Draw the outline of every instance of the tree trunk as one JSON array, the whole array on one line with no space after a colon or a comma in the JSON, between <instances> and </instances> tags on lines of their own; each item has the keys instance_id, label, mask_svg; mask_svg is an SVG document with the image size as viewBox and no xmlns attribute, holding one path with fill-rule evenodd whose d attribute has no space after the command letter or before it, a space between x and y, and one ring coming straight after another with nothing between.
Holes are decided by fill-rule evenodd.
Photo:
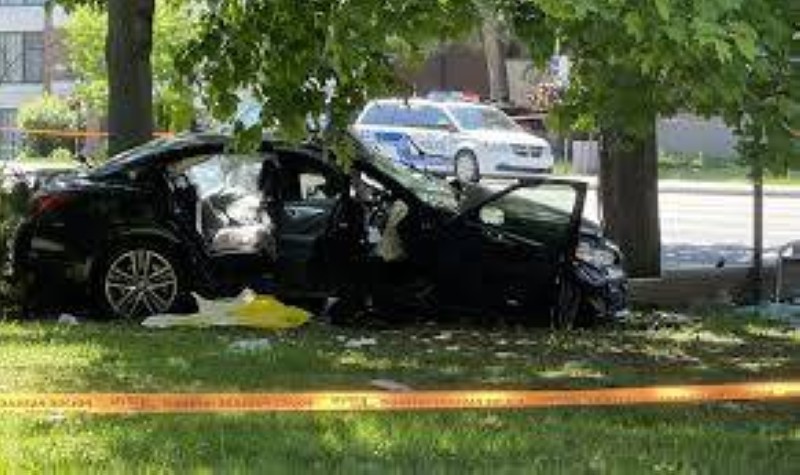
<instances>
[{"instance_id":1,"label":"tree trunk","mask_svg":"<svg viewBox=\"0 0 800 475\"><path fill-rule=\"evenodd\" d=\"M55 6L53 1L47 0L43 7L44 17L43 40L43 67L42 74L43 90L47 95L52 93L54 57L54 46L53 10Z\"/></svg>"},{"instance_id":2,"label":"tree trunk","mask_svg":"<svg viewBox=\"0 0 800 475\"><path fill-rule=\"evenodd\" d=\"M489 79L490 97L491 101L496 102L507 102L509 99L509 88L507 76L505 50L500 31L501 26L496 16L496 12L485 11L482 26L482 38Z\"/></svg>"},{"instance_id":3,"label":"tree trunk","mask_svg":"<svg viewBox=\"0 0 800 475\"><path fill-rule=\"evenodd\" d=\"M643 137L633 135L620 130L603 130L602 135L600 177L599 187L605 233L620 246L625 256L625 267L631 277L655 277L660 275L661 269L660 229L658 205L657 153L655 123L654 117L648 131Z\"/></svg>"},{"instance_id":4,"label":"tree trunk","mask_svg":"<svg viewBox=\"0 0 800 475\"><path fill-rule=\"evenodd\" d=\"M153 0L108 0L108 32L106 50L108 68L109 96L108 124L109 128L109 152L114 154L145 142L152 138L153 126L152 75L151 59L153 18L155 5Z\"/></svg>"}]
</instances>

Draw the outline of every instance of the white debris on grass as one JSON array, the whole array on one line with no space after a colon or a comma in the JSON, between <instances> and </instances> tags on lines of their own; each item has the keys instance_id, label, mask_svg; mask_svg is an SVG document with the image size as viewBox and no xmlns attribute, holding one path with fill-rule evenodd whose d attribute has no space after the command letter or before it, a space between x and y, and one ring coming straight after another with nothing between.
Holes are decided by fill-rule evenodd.
<instances>
[{"instance_id":1,"label":"white debris on grass","mask_svg":"<svg viewBox=\"0 0 800 475\"><path fill-rule=\"evenodd\" d=\"M46 418L47 422L55 424L61 423L67 420L67 416L64 412L58 411L49 414Z\"/></svg>"},{"instance_id":2,"label":"white debris on grass","mask_svg":"<svg viewBox=\"0 0 800 475\"><path fill-rule=\"evenodd\" d=\"M454 334L450 331L443 331L434 337L433 339L439 341L447 341L451 339L453 335Z\"/></svg>"},{"instance_id":3,"label":"white debris on grass","mask_svg":"<svg viewBox=\"0 0 800 475\"><path fill-rule=\"evenodd\" d=\"M407 385L393 380L387 379L376 379L371 381L370 380L370 385L379 389L394 392L406 392L413 391L411 387Z\"/></svg>"},{"instance_id":4,"label":"white debris on grass","mask_svg":"<svg viewBox=\"0 0 800 475\"><path fill-rule=\"evenodd\" d=\"M370 346L374 346L378 343L375 338L355 338L357 339L352 339L345 342L344 347L350 349L355 349Z\"/></svg>"},{"instance_id":5,"label":"white debris on grass","mask_svg":"<svg viewBox=\"0 0 800 475\"><path fill-rule=\"evenodd\" d=\"M247 339L235 341L228 345L228 350L235 353L253 353L271 349L272 345L270 340L266 338L261 338L259 339Z\"/></svg>"},{"instance_id":6,"label":"white debris on grass","mask_svg":"<svg viewBox=\"0 0 800 475\"><path fill-rule=\"evenodd\" d=\"M62 313L58 318L57 322L60 324L69 325L77 325L80 323L78 319L78 318L73 315L66 313Z\"/></svg>"}]
</instances>

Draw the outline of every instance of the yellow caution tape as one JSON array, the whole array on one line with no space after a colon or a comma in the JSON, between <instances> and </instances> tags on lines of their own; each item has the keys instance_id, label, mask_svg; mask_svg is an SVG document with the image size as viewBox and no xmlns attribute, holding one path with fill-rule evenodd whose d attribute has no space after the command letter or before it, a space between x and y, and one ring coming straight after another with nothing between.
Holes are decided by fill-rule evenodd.
<instances>
[{"instance_id":1,"label":"yellow caution tape","mask_svg":"<svg viewBox=\"0 0 800 475\"><path fill-rule=\"evenodd\" d=\"M132 413L209 413L232 412L338 412L482 409L513 409L570 406L611 406L645 404L667 404L730 401L766 401L800 399L800 382L763 382L710 385L669 386L576 390L508 391L424 391L393 393L371 391L339 392L260 393L91 393L69 394L0 394L0 412L60 411L105 414Z\"/></svg>"}]
</instances>

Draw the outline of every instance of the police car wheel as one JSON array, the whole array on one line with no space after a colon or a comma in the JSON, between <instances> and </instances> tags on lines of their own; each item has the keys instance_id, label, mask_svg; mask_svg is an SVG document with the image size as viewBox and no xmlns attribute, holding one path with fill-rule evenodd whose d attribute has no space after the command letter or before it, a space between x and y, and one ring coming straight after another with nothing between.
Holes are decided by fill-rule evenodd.
<instances>
[{"instance_id":1,"label":"police car wheel","mask_svg":"<svg viewBox=\"0 0 800 475\"><path fill-rule=\"evenodd\" d=\"M470 183L477 183L480 178L480 172L476 156L472 151L465 150L458 153L455 158L455 177L460 181Z\"/></svg>"}]
</instances>

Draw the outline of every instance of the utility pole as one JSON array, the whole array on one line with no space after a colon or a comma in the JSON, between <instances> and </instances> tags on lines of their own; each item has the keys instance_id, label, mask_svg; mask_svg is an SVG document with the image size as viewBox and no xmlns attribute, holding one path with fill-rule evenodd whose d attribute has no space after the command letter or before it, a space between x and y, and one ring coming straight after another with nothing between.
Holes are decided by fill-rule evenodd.
<instances>
[{"instance_id":1,"label":"utility pole","mask_svg":"<svg viewBox=\"0 0 800 475\"><path fill-rule=\"evenodd\" d=\"M756 152L752 158L753 201L753 255L751 273L750 277L751 281L753 301L755 305L760 305L763 300L763 160L761 146L754 147Z\"/></svg>"}]
</instances>

